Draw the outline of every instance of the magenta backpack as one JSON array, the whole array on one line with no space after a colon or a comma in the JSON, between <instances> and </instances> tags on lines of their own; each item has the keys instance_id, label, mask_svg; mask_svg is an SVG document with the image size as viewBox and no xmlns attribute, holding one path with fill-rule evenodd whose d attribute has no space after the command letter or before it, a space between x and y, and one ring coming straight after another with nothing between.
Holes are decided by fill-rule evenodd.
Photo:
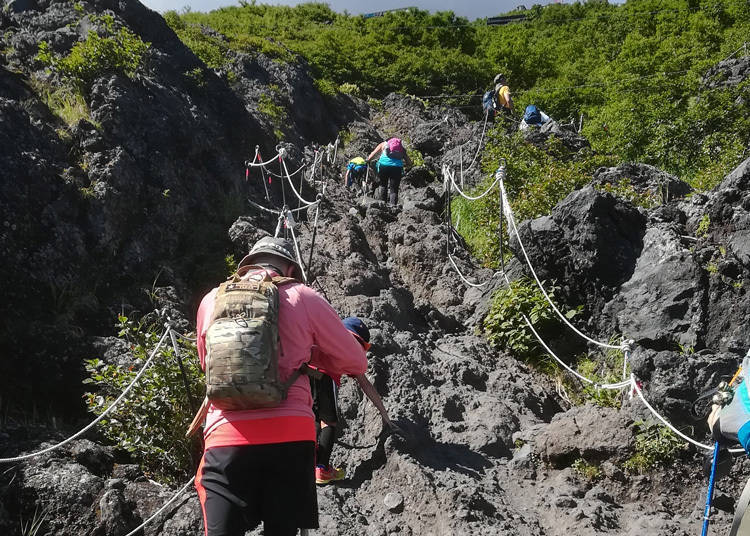
<instances>
[{"instance_id":1,"label":"magenta backpack","mask_svg":"<svg viewBox=\"0 0 750 536\"><path fill-rule=\"evenodd\" d=\"M390 138L386 143L385 153L387 157L398 160L402 160L405 156L405 150L402 143L401 139L397 138Z\"/></svg>"}]
</instances>

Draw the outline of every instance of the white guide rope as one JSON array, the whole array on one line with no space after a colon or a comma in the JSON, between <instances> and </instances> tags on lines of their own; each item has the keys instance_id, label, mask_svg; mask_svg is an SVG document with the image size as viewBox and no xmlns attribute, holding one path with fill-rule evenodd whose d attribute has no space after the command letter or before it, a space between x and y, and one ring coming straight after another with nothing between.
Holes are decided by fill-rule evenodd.
<instances>
[{"instance_id":1,"label":"white guide rope","mask_svg":"<svg viewBox=\"0 0 750 536\"><path fill-rule=\"evenodd\" d=\"M687 436L678 430L655 410L648 402L643 395L635 376L631 373L631 382L634 390L637 395L654 416L677 435L688 442L699 448L711 451L714 450L714 445L709 445L701 443ZM727 450L731 453L736 453L745 452L743 448L736 448Z\"/></svg>"},{"instance_id":2,"label":"white guide rope","mask_svg":"<svg viewBox=\"0 0 750 536\"><path fill-rule=\"evenodd\" d=\"M255 163L256 162L246 162L247 167L264 167L275 161L277 158L281 156L282 152L280 150L280 152L270 159L268 161ZM256 154L257 156L257 151Z\"/></svg>"},{"instance_id":3,"label":"white guide rope","mask_svg":"<svg viewBox=\"0 0 750 536\"><path fill-rule=\"evenodd\" d=\"M137 533L147 525L158 516L179 497L186 491L191 484L193 484L195 477L193 477L164 504L164 505L148 518L139 526L124 536L133 536Z\"/></svg>"},{"instance_id":4,"label":"white guide rope","mask_svg":"<svg viewBox=\"0 0 750 536\"><path fill-rule=\"evenodd\" d=\"M595 340L579 330L563 315L552 301L542 284L532 265L517 229L509 202L507 200L507 195L505 191L503 181L500 179L500 186L503 204L502 209L508 223L509 231L512 231L516 237L527 264L537 284L548 302L561 320L576 333L587 341L604 348L618 349L622 349L622 344L618 345L614 345Z\"/></svg>"},{"instance_id":5,"label":"white guide rope","mask_svg":"<svg viewBox=\"0 0 750 536\"><path fill-rule=\"evenodd\" d=\"M448 258L451 264L457 273L460 279L467 285L474 288L482 288L491 283L494 278L503 272L497 272L493 273L488 280L480 284L470 282L462 273L455 262L450 252L447 252Z\"/></svg>"},{"instance_id":6,"label":"white guide rope","mask_svg":"<svg viewBox=\"0 0 750 536\"><path fill-rule=\"evenodd\" d=\"M304 204L309 207L317 203L319 199L315 201L308 201L301 197L300 193L296 189L294 185L288 172L286 164L282 155L281 160L288 181L290 185L292 190L300 202Z\"/></svg>"},{"instance_id":7,"label":"white guide rope","mask_svg":"<svg viewBox=\"0 0 750 536\"><path fill-rule=\"evenodd\" d=\"M135 377L131 382L115 400L111 403L109 407L84 428L63 441L39 451L29 454L8 458L0 458L0 463L11 463L21 461L47 453L61 447L82 435L93 427L100 421L106 417L124 398L145 372L151 364L158 351L171 331L171 327L167 327L161 338L149 357Z\"/></svg>"},{"instance_id":8,"label":"white guide rope","mask_svg":"<svg viewBox=\"0 0 750 536\"><path fill-rule=\"evenodd\" d=\"M293 225L286 225L290 230L293 241L298 262L305 284L307 284L307 278L306 274L304 270L304 264L301 256L299 247L294 230Z\"/></svg>"},{"instance_id":9,"label":"white guide rope","mask_svg":"<svg viewBox=\"0 0 750 536\"><path fill-rule=\"evenodd\" d=\"M459 186L455 181L455 173L450 171L447 166L443 166L443 175L449 180L455 190L463 197L468 200L474 201L481 199L490 193L497 183L502 180L502 177L498 177L497 173L495 180L481 195L477 196L470 196L464 193Z\"/></svg>"}]
</instances>

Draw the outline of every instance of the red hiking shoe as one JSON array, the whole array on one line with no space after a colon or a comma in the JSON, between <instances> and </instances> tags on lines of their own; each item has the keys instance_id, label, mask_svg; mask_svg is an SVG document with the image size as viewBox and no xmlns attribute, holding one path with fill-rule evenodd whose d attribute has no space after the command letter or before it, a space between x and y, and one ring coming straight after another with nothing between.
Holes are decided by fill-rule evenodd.
<instances>
[{"instance_id":1,"label":"red hiking shoe","mask_svg":"<svg viewBox=\"0 0 750 536\"><path fill-rule=\"evenodd\" d=\"M332 481L337 481L345 478L345 471L341 468L333 468L330 466L317 465L315 469L316 484L326 484Z\"/></svg>"}]
</instances>

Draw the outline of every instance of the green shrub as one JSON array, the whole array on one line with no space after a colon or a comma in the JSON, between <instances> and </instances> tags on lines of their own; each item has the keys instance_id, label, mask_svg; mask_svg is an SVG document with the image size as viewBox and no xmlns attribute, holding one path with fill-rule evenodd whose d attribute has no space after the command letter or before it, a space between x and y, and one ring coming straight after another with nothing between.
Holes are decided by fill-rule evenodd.
<instances>
[{"instance_id":1,"label":"green shrub","mask_svg":"<svg viewBox=\"0 0 750 536\"><path fill-rule=\"evenodd\" d=\"M168 25L177 35L180 39L206 66L212 69L219 70L223 69L227 66L229 59L227 55L229 48L227 42L215 36L204 33L199 25L185 22L175 11L168 11L164 14L164 18Z\"/></svg>"},{"instance_id":2,"label":"green shrub","mask_svg":"<svg viewBox=\"0 0 750 536\"><path fill-rule=\"evenodd\" d=\"M68 54L62 57L55 57L46 41L40 43L37 58L60 73L77 89L84 94L88 92L93 81L106 73L117 72L133 77L138 69L142 66L145 55L150 46L124 26L115 32L111 17L104 16L99 19L104 22L105 36L101 36L95 31L89 31L85 40L76 43Z\"/></svg>"},{"instance_id":3,"label":"green shrub","mask_svg":"<svg viewBox=\"0 0 750 536\"><path fill-rule=\"evenodd\" d=\"M541 364L545 355L541 350L538 342L521 315L525 314L543 339L549 340L549 336L560 327L555 315L535 282L525 279L521 279L511 282L510 286L496 291L492 298L490 310L482 323L488 340L492 345L510 352L517 358L535 364ZM555 286L545 287L550 297L554 300Z\"/></svg>"},{"instance_id":4,"label":"green shrub","mask_svg":"<svg viewBox=\"0 0 750 536\"><path fill-rule=\"evenodd\" d=\"M618 349L608 349L604 356L585 356L577 360L575 368L582 375L600 384L609 384L621 381L624 361L624 353ZM588 383L580 383L571 379L566 382L573 403L581 405L590 402L598 406L620 408L622 400L622 390L602 389Z\"/></svg>"},{"instance_id":5,"label":"green shrub","mask_svg":"<svg viewBox=\"0 0 750 536\"><path fill-rule=\"evenodd\" d=\"M611 194L626 200L636 206L648 209L658 206L661 202L661 193L648 191L644 192L639 192L632 186L631 179L624 178L615 183L606 183L602 185L597 185L597 189Z\"/></svg>"},{"instance_id":6,"label":"green shrub","mask_svg":"<svg viewBox=\"0 0 750 536\"><path fill-rule=\"evenodd\" d=\"M180 368L168 337L150 367L114 411L98 424L104 436L129 453L148 475L172 483L182 482L194 470L199 450L199 442L185 438L185 432L194 415ZM84 396L90 412L100 415L134 378L138 371L133 367L125 367L102 363L98 358L85 361L86 370L89 376L84 382L96 388ZM157 343L160 335L156 330L161 329L158 324L150 325L135 322L124 316L119 316L119 337L129 343L132 354L138 361L145 362ZM181 357L194 402L202 400L202 371L200 370L195 346L182 340Z\"/></svg>"},{"instance_id":7,"label":"green shrub","mask_svg":"<svg viewBox=\"0 0 750 536\"><path fill-rule=\"evenodd\" d=\"M335 97L339 93L339 89L337 85L332 82L328 80L322 79L317 79L313 81L317 90L325 97Z\"/></svg>"},{"instance_id":8,"label":"green shrub","mask_svg":"<svg viewBox=\"0 0 750 536\"><path fill-rule=\"evenodd\" d=\"M49 84L36 78L32 78L30 84L33 89L52 112L69 126L76 124L79 120L84 120L88 121L98 128L100 128L100 124L92 118L89 107L83 95L74 88L66 86L56 88Z\"/></svg>"},{"instance_id":9,"label":"green shrub","mask_svg":"<svg viewBox=\"0 0 750 536\"><path fill-rule=\"evenodd\" d=\"M708 235L708 231L711 224L710 217L708 214L704 214L701 219L696 229L695 234L697 238L704 238Z\"/></svg>"},{"instance_id":10,"label":"green shrub","mask_svg":"<svg viewBox=\"0 0 750 536\"><path fill-rule=\"evenodd\" d=\"M687 444L669 429L656 422L641 422L635 422L634 426L637 432L635 438L635 454L624 463L625 468L629 473L642 474L655 468L668 466L678 458L680 454L686 450Z\"/></svg>"}]
</instances>

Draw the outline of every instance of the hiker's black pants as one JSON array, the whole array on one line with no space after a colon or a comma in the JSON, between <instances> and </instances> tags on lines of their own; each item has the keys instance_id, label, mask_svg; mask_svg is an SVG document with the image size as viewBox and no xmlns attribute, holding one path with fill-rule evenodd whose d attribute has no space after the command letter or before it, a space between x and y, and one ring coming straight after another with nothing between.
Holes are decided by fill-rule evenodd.
<instances>
[{"instance_id":1,"label":"hiker's black pants","mask_svg":"<svg viewBox=\"0 0 750 536\"><path fill-rule=\"evenodd\" d=\"M380 185L381 201L388 201L392 205L396 205L398 200L398 192L403 172L403 168L399 166L391 166L379 165L378 170L378 174Z\"/></svg>"},{"instance_id":2,"label":"hiker's black pants","mask_svg":"<svg viewBox=\"0 0 750 536\"><path fill-rule=\"evenodd\" d=\"M319 380L310 376L311 390L313 401L313 410L316 417L317 442L317 449L316 464L320 465L329 466L331 455L336 439L338 420L337 387L331 376L324 374ZM327 425L322 427L321 421Z\"/></svg>"},{"instance_id":3,"label":"hiker's black pants","mask_svg":"<svg viewBox=\"0 0 750 536\"><path fill-rule=\"evenodd\" d=\"M265 536L294 536L299 528L318 528L318 511L314 468L315 444L312 440L260 445L247 445L210 448L205 452L196 476L196 487L203 511L206 536L244 536L245 532L254 528L263 522Z\"/></svg>"}]
</instances>

